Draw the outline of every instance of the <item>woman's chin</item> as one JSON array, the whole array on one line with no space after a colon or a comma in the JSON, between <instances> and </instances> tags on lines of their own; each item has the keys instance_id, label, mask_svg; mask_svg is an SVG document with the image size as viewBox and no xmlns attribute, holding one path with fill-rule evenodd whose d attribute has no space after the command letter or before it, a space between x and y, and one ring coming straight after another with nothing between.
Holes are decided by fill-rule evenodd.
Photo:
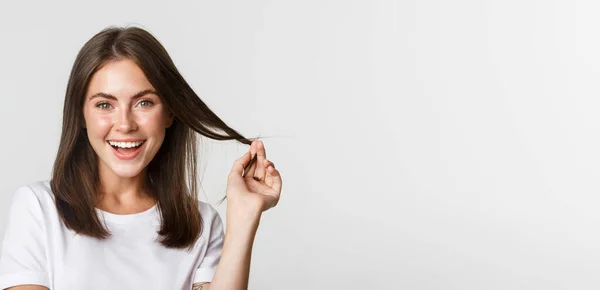
<instances>
[{"instance_id":1,"label":"woman's chin","mask_svg":"<svg viewBox=\"0 0 600 290\"><path fill-rule=\"evenodd\" d=\"M143 168L139 168L138 166L132 167L134 166L124 166L120 167L115 167L111 168L111 169L115 175L121 178L132 178L138 176L143 170Z\"/></svg>"},{"instance_id":2,"label":"woman's chin","mask_svg":"<svg viewBox=\"0 0 600 290\"><path fill-rule=\"evenodd\" d=\"M141 171L136 171L138 172L130 172L116 173L117 176L121 178L132 178L138 176Z\"/></svg>"}]
</instances>

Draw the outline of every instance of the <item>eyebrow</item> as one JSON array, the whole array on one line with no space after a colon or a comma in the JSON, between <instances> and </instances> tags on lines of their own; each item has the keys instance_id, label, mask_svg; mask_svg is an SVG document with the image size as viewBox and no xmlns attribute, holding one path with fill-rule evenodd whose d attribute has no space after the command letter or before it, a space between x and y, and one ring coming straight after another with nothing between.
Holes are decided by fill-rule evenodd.
<instances>
[{"instance_id":1,"label":"eyebrow","mask_svg":"<svg viewBox=\"0 0 600 290\"><path fill-rule=\"evenodd\" d=\"M118 100L117 99L114 95L105 93L103 92L98 92L90 97L89 99L90 101L95 98L98 97L102 97L114 100ZM148 89L141 91L132 96L132 99L136 99L148 94L154 94L158 95L156 91L152 89Z\"/></svg>"}]
</instances>

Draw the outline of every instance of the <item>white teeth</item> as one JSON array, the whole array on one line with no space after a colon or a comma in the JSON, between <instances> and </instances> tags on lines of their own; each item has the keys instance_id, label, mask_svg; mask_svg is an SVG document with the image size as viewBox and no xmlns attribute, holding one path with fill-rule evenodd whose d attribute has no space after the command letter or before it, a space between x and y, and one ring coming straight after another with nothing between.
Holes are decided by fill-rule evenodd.
<instances>
[{"instance_id":1,"label":"white teeth","mask_svg":"<svg viewBox=\"0 0 600 290\"><path fill-rule=\"evenodd\" d=\"M144 141L134 142L122 142L108 141L110 145L122 148L131 148L140 146Z\"/></svg>"}]
</instances>

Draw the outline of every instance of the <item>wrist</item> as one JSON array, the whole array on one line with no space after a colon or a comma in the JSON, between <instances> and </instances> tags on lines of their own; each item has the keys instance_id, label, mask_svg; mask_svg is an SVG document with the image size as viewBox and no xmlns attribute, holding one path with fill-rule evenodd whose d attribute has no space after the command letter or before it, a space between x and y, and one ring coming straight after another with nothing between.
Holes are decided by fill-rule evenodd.
<instances>
[{"instance_id":1,"label":"wrist","mask_svg":"<svg viewBox=\"0 0 600 290\"><path fill-rule=\"evenodd\" d=\"M227 217L226 222L226 232L230 234L239 235L254 235L258 228L262 214L261 210L250 207L242 206L238 206L234 203L228 203L226 214Z\"/></svg>"}]
</instances>

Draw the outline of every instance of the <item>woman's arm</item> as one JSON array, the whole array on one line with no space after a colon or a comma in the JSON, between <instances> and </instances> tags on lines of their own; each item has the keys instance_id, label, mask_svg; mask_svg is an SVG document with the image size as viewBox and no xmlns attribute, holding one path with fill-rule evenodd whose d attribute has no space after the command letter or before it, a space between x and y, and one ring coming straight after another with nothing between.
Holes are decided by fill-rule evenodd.
<instances>
[{"instance_id":1,"label":"woman's arm","mask_svg":"<svg viewBox=\"0 0 600 290\"><path fill-rule=\"evenodd\" d=\"M248 286L250 264L253 244L262 213L278 203L281 190L281 177L279 173L274 167L273 163L267 160L264 145L259 141L254 141L251 146L250 151L236 161L228 178L227 194L226 229L221 257L214 276L210 284L201 290L246 290ZM254 154L258 155L256 165L244 172L244 168L250 161Z\"/></svg>"},{"instance_id":2,"label":"woman's arm","mask_svg":"<svg viewBox=\"0 0 600 290\"><path fill-rule=\"evenodd\" d=\"M248 287L249 273L251 258L252 247L258 226L258 222L260 218L260 212L256 215L248 217L246 225L233 226L228 222L227 230L225 235L223 248L221 257L212 281L208 287L199 288L203 290L246 290ZM228 216L231 211L228 208Z\"/></svg>"},{"instance_id":3,"label":"woman's arm","mask_svg":"<svg viewBox=\"0 0 600 290\"><path fill-rule=\"evenodd\" d=\"M196 283L192 285L192 290L208 290L210 285L210 283L208 282L199 282L201 283Z\"/></svg>"}]
</instances>

